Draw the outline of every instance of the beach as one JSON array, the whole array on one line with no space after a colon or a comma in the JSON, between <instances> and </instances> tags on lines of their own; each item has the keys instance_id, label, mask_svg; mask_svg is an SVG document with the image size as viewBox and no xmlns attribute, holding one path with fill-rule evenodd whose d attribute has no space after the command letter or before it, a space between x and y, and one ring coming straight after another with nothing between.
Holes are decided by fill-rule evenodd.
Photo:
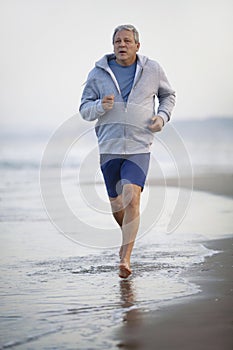
<instances>
[{"instance_id":1,"label":"beach","mask_svg":"<svg viewBox=\"0 0 233 350\"><path fill-rule=\"evenodd\" d=\"M233 70L232 21L233 1L156 1L152 2L120 1L116 5L106 0L87 2L61 0L57 1L3 0L0 4L1 25L0 166L0 350L233 350ZM100 163L108 158L110 152L117 156L127 156L139 152L150 153L150 161L145 183L140 199L140 222L130 261L131 274L125 279L119 276L122 249L122 230L112 212L112 206L119 202L110 203ZM114 30L125 24L134 26L138 29L126 36L121 33L116 41ZM122 162L121 178L130 170L135 182L140 183L134 167ZM126 187L123 203L133 209L138 198L132 201ZM117 175L108 162L104 166L110 182ZM123 224L129 220L131 210L127 210ZM117 183L117 192L128 179Z\"/></svg>"},{"instance_id":2,"label":"beach","mask_svg":"<svg viewBox=\"0 0 233 350\"><path fill-rule=\"evenodd\" d=\"M40 138L15 140L15 135L1 152L1 213L0 220L1 242L0 333L0 349L38 350L45 349L70 350L113 349L176 349L183 350L214 349L232 350L233 318L231 313L233 300L232 266L233 230L232 219L233 203L231 162L228 137L224 156L216 153L219 165L210 167L212 146L202 147L201 159L194 141L190 154L193 161L193 179L185 174L170 176L170 163L162 159L161 166L166 176L160 177L152 171L142 195L140 228L132 256L133 275L125 281L118 277L119 251L121 235L112 217L104 186L97 172L95 183L88 179L90 159L86 162L85 148L79 146L80 158L76 149L71 163L63 165L61 197L56 181L56 168L53 163L39 179L41 151L46 142ZM82 183L78 180L83 165ZM85 159L79 164L75 159ZM230 132L227 125L226 136Z\"/></svg>"},{"instance_id":3,"label":"beach","mask_svg":"<svg viewBox=\"0 0 233 350\"><path fill-rule=\"evenodd\" d=\"M143 349L222 349L227 350L232 348L232 308L233 296L232 273L232 237L229 233L229 221L223 239L210 240L212 233L207 217L206 227L201 236L184 238L182 231L186 232L189 220L177 234L152 236L148 233L137 241L132 259L133 276L127 280L122 280L117 276L118 254L118 247L92 250L76 244L57 232L42 218L38 226L38 217L30 226L30 231L25 223L22 229L8 222L8 230L2 230L2 243L3 249L1 259L2 272L1 276L4 283L1 288L1 349L9 348L26 349ZM196 201L208 198L217 201L223 198L226 211L232 203L230 199L224 202L224 197L197 191ZM152 186L151 191L157 188Z\"/></svg>"}]
</instances>

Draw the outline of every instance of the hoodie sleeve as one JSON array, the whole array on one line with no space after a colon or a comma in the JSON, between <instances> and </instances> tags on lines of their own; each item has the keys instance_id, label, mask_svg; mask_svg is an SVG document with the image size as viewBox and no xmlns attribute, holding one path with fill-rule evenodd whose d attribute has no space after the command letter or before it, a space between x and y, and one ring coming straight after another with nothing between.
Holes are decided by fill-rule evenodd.
<instances>
[{"instance_id":1,"label":"hoodie sleeve","mask_svg":"<svg viewBox=\"0 0 233 350\"><path fill-rule=\"evenodd\" d=\"M104 114L105 114L105 110L103 109L98 88L95 79L91 77L91 72L89 75L82 94L80 107L79 109L80 115L81 113L82 118L88 121L92 121L97 119Z\"/></svg>"},{"instance_id":2,"label":"hoodie sleeve","mask_svg":"<svg viewBox=\"0 0 233 350\"><path fill-rule=\"evenodd\" d=\"M160 76L159 82L158 95L159 105L157 114L163 118L164 122L164 124L170 120L171 114L173 109L175 105L176 95L169 82L164 71L160 65L159 77Z\"/></svg>"}]
</instances>

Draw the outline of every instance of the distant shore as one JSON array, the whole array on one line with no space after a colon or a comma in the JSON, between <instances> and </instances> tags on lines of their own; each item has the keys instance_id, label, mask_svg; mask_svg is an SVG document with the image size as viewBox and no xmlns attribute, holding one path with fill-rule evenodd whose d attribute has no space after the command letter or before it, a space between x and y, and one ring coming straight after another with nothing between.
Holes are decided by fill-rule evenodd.
<instances>
[{"instance_id":1,"label":"distant shore","mask_svg":"<svg viewBox=\"0 0 233 350\"><path fill-rule=\"evenodd\" d=\"M203 191L215 194L229 197L233 198L233 174L221 173L208 173L206 174L198 174L193 176L193 190L199 191ZM182 180L179 184L179 178L166 178L165 183L163 179L150 179L149 182L150 185L164 186L165 185L171 187L176 187L180 186L186 188L190 188L190 184L191 182L189 178L182 178Z\"/></svg>"}]
</instances>

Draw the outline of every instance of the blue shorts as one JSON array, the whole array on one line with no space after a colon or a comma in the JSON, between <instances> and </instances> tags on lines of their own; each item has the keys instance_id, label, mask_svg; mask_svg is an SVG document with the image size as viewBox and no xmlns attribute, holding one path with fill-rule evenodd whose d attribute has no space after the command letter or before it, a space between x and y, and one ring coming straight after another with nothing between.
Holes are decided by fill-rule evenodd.
<instances>
[{"instance_id":1,"label":"blue shorts","mask_svg":"<svg viewBox=\"0 0 233 350\"><path fill-rule=\"evenodd\" d=\"M143 189L148 171L150 158L150 153L144 153L140 154L119 155L115 154L101 154L100 157L101 170L103 174L108 196L114 198L121 194L123 189L124 184L135 184L139 186Z\"/></svg>"}]
</instances>

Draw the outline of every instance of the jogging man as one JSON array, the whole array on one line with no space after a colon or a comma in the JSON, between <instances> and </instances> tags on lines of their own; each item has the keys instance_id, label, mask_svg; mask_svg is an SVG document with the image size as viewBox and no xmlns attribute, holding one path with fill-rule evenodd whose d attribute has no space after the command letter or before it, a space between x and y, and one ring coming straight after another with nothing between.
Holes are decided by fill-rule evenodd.
<instances>
[{"instance_id":1,"label":"jogging man","mask_svg":"<svg viewBox=\"0 0 233 350\"><path fill-rule=\"evenodd\" d=\"M91 121L96 120L96 127L100 156L100 164L114 217L122 232L122 244L120 251L119 276L126 279L132 272L130 265L130 258L139 227L140 215L139 209L140 205L140 198L145 182L148 170L150 158L150 147L153 141L154 133L161 131L164 125L169 121L175 102L175 92L171 87L165 74L159 63L137 53L140 47L139 34L135 27L131 25L121 25L116 28L113 35L113 43L114 53L106 55L97 62L89 74L83 91L80 108L80 113L85 120Z\"/></svg>"}]
</instances>

